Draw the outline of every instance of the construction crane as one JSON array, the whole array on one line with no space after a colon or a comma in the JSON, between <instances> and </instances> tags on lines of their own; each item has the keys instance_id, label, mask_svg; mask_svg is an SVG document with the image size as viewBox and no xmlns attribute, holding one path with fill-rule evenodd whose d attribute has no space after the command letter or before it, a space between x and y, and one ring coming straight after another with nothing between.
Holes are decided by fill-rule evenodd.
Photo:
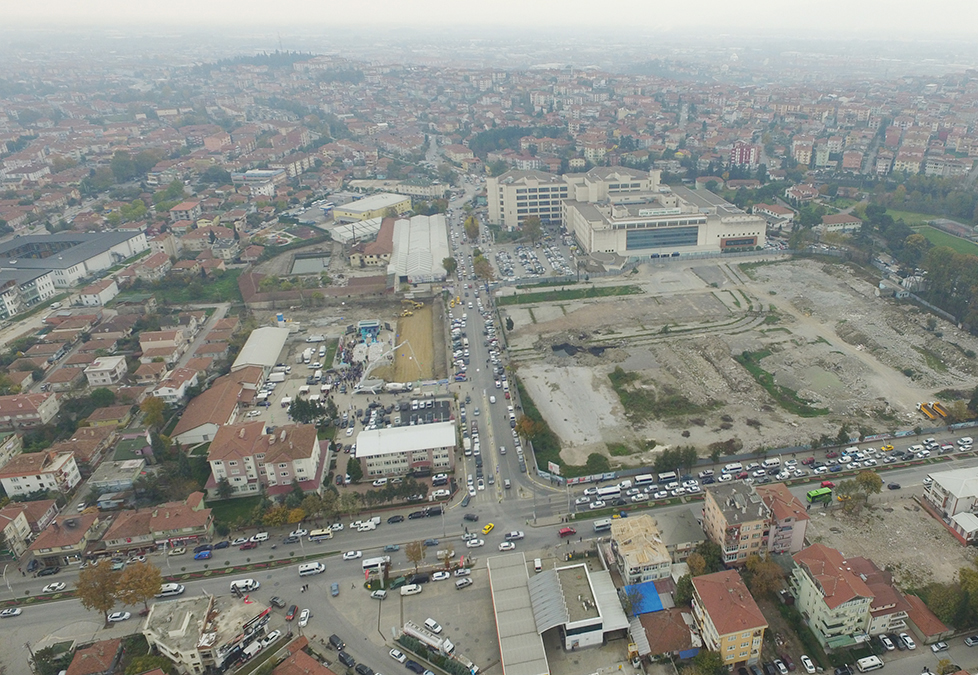
<instances>
[{"instance_id":1,"label":"construction crane","mask_svg":"<svg viewBox=\"0 0 978 675\"><path fill-rule=\"evenodd\" d=\"M378 358L372 361L368 364L355 388L356 389L361 389L363 384L367 379L372 371L377 367L381 365L387 365L387 361L386 357L396 352L400 348L407 344L410 348L409 342L405 341L385 352Z\"/></svg>"}]
</instances>

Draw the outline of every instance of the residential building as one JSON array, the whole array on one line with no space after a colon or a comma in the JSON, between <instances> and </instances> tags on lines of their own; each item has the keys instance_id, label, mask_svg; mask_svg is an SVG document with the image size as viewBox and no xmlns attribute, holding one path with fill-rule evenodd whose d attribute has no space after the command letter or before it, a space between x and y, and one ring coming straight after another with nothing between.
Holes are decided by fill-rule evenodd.
<instances>
[{"instance_id":1,"label":"residential building","mask_svg":"<svg viewBox=\"0 0 978 675\"><path fill-rule=\"evenodd\" d=\"M84 373L91 387L102 387L115 385L127 376L128 368L125 356L103 356L95 359L89 366L84 369Z\"/></svg>"},{"instance_id":2,"label":"residential building","mask_svg":"<svg viewBox=\"0 0 978 675\"><path fill-rule=\"evenodd\" d=\"M764 633L767 627L767 622L737 571L729 570L692 578L693 590L692 606L694 619L699 627L704 644L707 648L720 654L725 665L731 668L757 664L760 659Z\"/></svg>"},{"instance_id":3,"label":"residential building","mask_svg":"<svg viewBox=\"0 0 978 675\"><path fill-rule=\"evenodd\" d=\"M629 585L666 578L671 575L672 558L651 515L645 514L636 517L616 519L612 522L611 537L611 551L617 564L624 584Z\"/></svg>"},{"instance_id":4,"label":"residential building","mask_svg":"<svg viewBox=\"0 0 978 675\"><path fill-rule=\"evenodd\" d=\"M431 424L362 430L357 437L356 456L361 462L365 476L375 477L388 476L405 476L418 469L428 469L434 472L453 472L456 442L456 432L454 422L439 422Z\"/></svg>"},{"instance_id":5,"label":"residential building","mask_svg":"<svg viewBox=\"0 0 978 675\"><path fill-rule=\"evenodd\" d=\"M202 541L209 541L213 535L214 522L211 509L204 507L204 492L194 492L183 502L170 502L151 507L123 511L117 514L102 538L106 551L110 554L172 548L179 546L193 546Z\"/></svg>"},{"instance_id":6,"label":"residential building","mask_svg":"<svg viewBox=\"0 0 978 675\"><path fill-rule=\"evenodd\" d=\"M140 348L144 352L150 349L156 349L165 348L182 351L187 341L184 331L181 328L176 330L147 331L140 333Z\"/></svg>"},{"instance_id":7,"label":"residential building","mask_svg":"<svg viewBox=\"0 0 978 675\"><path fill-rule=\"evenodd\" d=\"M165 252L154 252L145 258L133 264L132 268L136 278L149 282L154 282L162 280L173 266L170 258Z\"/></svg>"},{"instance_id":8,"label":"residential building","mask_svg":"<svg viewBox=\"0 0 978 675\"><path fill-rule=\"evenodd\" d=\"M892 573L878 568L871 560L861 557L847 559L850 570L865 582L873 596L869 609L869 622L868 633L874 636L887 633L904 631L907 627L907 620L911 605L900 591L894 586Z\"/></svg>"},{"instance_id":9,"label":"residential building","mask_svg":"<svg viewBox=\"0 0 978 675\"><path fill-rule=\"evenodd\" d=\"M334 208L333 212L335 221L339 223L357 222L374 218L381 218L389 215L389 210L393 209L396 214L401 214L411 209L411 200L409 196L386 193L379 193L366 198L348 203Z\"/></svg>"},{"instance_id":10,"label":"residential building","mask_svg":"<svg viewBox=\"0 0 978 675\"><path fill-rule=\"evenodd\" d=\"M0 469L2 469L9 461L22 452L23 446L22 436L13 432L8 431L6 432L0 432Z\"/></svg>"},{"instance_id":11,"label":"residential building","mask_svg":"<svg viewBox=\"0 0 978 675\"><path fill-rule=\"evenodd\" d=\"M853 645L867 638L873 594L864 581L851 567L839 551L820 544L815 544L793 555L795 565L787 583L795 599L796 605L811 630L822 645L832 649Z\"/></svg>"},{"instance_id":12,"label":"residential building","mask_svg":"<svg viewBox=\"0 0 978 675\"><path fill-rule=\"evenodd\" d=\"M793 220L796 214L793 210L776 204L768 204L757 204L753 206L752 211L755 214L767 217L774 224L784 223Z\"/></svg>"},{"instance_id":13,"label":"residential building","mask_svg":"<svg viewBox=\"0 0 978 675\"><path fill-rule=\"evenodd\" d=\"M221 377L215 380L210 387L191 400L181 417L171 437L185 447L213 440L219 428L234 422L239 406L248 406L252 404L256 393L264 379L263 368L255 366L250 366Z\"/></svg>"},{"instance_id":14,"label":"residential building","mask_svg":"<svg viewBox=\"0 0 978 675\"><path fill-rule=\"evenodd\" d=\"M749 486L737 480L724 483L717 483L707 487L703 510L703 528L708 538L721 547L724 563L728 565L743 565L750 555L764 555L768 549L768 531L771 514L770 510L761 497Z\"/></svg>"},{"instance_id":15,"label":"residential building","mask_svg":"<svg viewBox=\"0 0 978 675\"><path fill-rule=\"evenodd\" d=\"M48 392L36 394L21 394L0 396L0 428L13 429L29 428L51 423L60 411L60 407L56 394Z\"/></svg>"},{"instance_id":16,"label":"residential building","mask_svg":"<svg viewBox=\"0 0 978 675\"><path fill-rule=\"evenodd\" d=\"M48 451L33 453L21 453L9 461L0 471L0 481L7 495L11 497L29 495L38 491L68 493L81 481L81 473L72 453L60 453Z\"/></svg>"},{"instance_id":17,"label":"residential building","mask_svg":"<svg viewBox=\"0 0 978 675\"><path fill-rule=\"evenodd\" d=\"M263 487L271 494L281 494L290 490L294 480L305 493L320 493L323 487L322 482L326 453L321 450L314 425L283 425L269 433L263 422L245 422L221 427L216 433L208 449L208 459L212 474L206 485L211 493L217 495L217 485L226 479L232 490L232 496L247 496L255 494Z\"/></svg>"},{"instance_id":18,"label":"residential building","mask_svg":"<svg viewBox=\"0 0 978 675\"><path fill-rule=\"evenodd\" d=\"M153 396L162 400L169 405L175 405L182 401L186 396L187 389L198 386L198 374L196 370L188 368L176 368L168 374L164 380L157 386L153 389Z\"/></svg>"},{"instance_id":19,"label":"residential building","mask_svg":"<svg viewBox=\"0 0 978 675\"><path fill-rule=\"evenodd\" d=\"M359 242L351 247L349 258L351 267L385 267L390 261L393 250L394 218L384 218L375 240L370 242Z\"/></svg>"},{"instance_id":20,"label":"residential building","mask_svg":"<svg viewBox=\"0 0 978 675\"><path fill-rule=\"evenodd\" d=\"M0 529L6 548L12 552L15 558L19 559L27 550L30 542L34 537L26 513L23 509L9 506L0 510Z\"/></svg>"},{"instance_id":21,"label":"residential building","mask_svg":"<svg viewBox=\"0 0 978 675\"><path fill-rule=\"evenodd\" d=\"M29 549L33 557L46 567L65 566L72 562L80 562L89 545L97 541L101 527L101 515L97 513L82 513L80 514L62 514L51 522L32 542Z\"/></svg>"},{"instance_id":22,"label":"residential building","mask_svg":"<svg viewBox=\"0 0 978 675\"><path fill-rule=\"evenodd\" d=\"M86 306L104 306L119 294L119 288L114 278L109 278L100 280L84 288L78 293L82 304Z\"/></svg>"},{"instance_id":23,"label":"residential building","mask_svg":"<svg viewBox=\"0 0 978 675\"><path fill-rule=\"evenodd\" d=\"M163 232L150 239L148 243L154 252L162 252L169 258L177 258L180 253L180 247L179 242L172 232Z\"/></svg>"},{"instance_id":24,"label":"residential building","mask_svg":"<svg viewBox=\"0 0 978 675\"><path fill-rule=\"evenodd\" d=\"M730 152L729 161L731 165L750 168L756 168L760 163L761 153L762 149L760 145L750 143L738 142L733 145Z\"/></svg>"},{"instance_id":25,"label":"residential building","mask_svg":"<svg viewBox=\"0 0 978 675\"><path fill-rule=\"evenodd\" d=\"M133 485L143 471L146 465L145 459L140 458L118 461L103 461L88 479L87 484L88 489L99 494L121 492L133 489Z\"/></svg>"},{"instance_id":26,"label":"residential building","mask_svg":"<svg viewBox=\"0 0 978 675\"><path fill-rule=\"evenodd\" d=\"M797 553L804 548L809 520L809 516L804 504L788 490L782 482L773 484L757 485L753 488L770 510L771 518L768 529L768 545L767 549L769 553Z\"/></svg>"},{"instance_id":27,"label":"residential building","mask_svg":"<svg viewBox=\"0 0 978 675\"><path fill-rule=\"evenodd\" d=\"M183 220L194 222L201 216L202 212L201 206L199 201L184 201L171 208L169 212L171 222L175 222Z\"/></svg>"},{"instance_id":28,"label":"residential building","mask_svg":"<svg viewBox=\"0 0 978 675\"><path fill-rule=\"evenodd\" d=\"M123 647L121 638L115 638L96 642L87 647L79 648L75 653L65 675L111 675L118 666L123 654Z\"/></svg>"},{"instance_id":29,"label":"residential building","mask_svg":"<svg viewBox=\"0 0 978 675\"><path fill-rule=\"evenodd\" d=\"M18 313L43 302L54 295L55 291L52 273L47 270L0 270L0 319L6 319Z\"/></svg>"},{"instance_id":30,"label":"residential building","mask_svg":"<svg viewBox=\"0 0 978 675\"><path fill-rule=\"evenodd\" d=\"M118 405L116 406L109 406L95 409L87 418L88 423L93 427L99 427L103 426L123 428L132 420L132 406L128 405Z\"/></svg>"}]
</instances>

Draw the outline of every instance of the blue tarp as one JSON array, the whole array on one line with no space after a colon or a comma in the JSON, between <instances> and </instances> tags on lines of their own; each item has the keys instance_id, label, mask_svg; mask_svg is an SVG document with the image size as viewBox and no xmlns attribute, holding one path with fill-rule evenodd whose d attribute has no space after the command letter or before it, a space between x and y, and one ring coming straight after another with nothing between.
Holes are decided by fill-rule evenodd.
<instances>
[{"instance_id":1,"label":"blue tarp","mask_svg":"<svg viewBox=\"0 0 978 675\"><path fill-rule=\"evenodd\" d=\"M662 610L663 606L656 588L654 582L644 582L644 583L626 586L625 591L628 597L638 598L638 602L634 604L633 609L634 615L656 612Z\"/></svg>"}]
</instances>

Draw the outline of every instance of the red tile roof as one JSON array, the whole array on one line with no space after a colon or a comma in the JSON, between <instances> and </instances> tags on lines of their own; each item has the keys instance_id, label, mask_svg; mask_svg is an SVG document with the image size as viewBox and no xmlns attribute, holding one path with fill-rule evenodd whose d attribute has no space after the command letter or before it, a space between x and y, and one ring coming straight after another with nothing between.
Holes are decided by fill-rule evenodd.
<instances>
[{"instance_id":1,"label":"red tile roof","mask_svg":"<svg viewBox=\"0 0 978 675\"><path fill-rule=\"evenodd\" d=\"M844 603L857 598L872 598L873 594L864 581L852 571L849 564L838 550L819 544L815 544L794 555L794 560L805 568L821 588L824 602L830 609L834 609Z\"/></svg>"},{"instance_id":2,"label":"red tile roof","mask_svg":"<svg viewBox=\"0 0 978 675\"><path fill-rule=\"evenodd\" d=\"M692 582L703 608L707 612L720 636L767 627L767 622L737 571L729 570L693 578Z\"/></svg>"},{"instance_id":3,"label":"red tile roof","mask_svg":"<svg viewBox=\"0 0 978 675\"><path fill-rule=\"evenodd\" d=\"M88 648L77 650L67 670L66 675L95 675L109 671L113 664L121 648L121 638L96 642Z\"/></svg>"}]
</instances>

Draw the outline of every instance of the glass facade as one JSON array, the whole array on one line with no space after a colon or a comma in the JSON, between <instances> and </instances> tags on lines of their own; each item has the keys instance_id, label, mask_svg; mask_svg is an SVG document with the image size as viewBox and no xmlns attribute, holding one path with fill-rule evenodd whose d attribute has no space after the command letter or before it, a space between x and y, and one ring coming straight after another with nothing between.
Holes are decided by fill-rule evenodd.
<instances>
[{"instance_id":1,"label":"glass facade","mask_svg":"<svg viewBox=\"0 0 978 675\"><path fill-rule=\"evenodd\" d=\"M699 227L681 227L677 228L635 231L626 232L626 250L635 250L653 248L667 248L697 245Z\"/></svg>"}]
</instances>

